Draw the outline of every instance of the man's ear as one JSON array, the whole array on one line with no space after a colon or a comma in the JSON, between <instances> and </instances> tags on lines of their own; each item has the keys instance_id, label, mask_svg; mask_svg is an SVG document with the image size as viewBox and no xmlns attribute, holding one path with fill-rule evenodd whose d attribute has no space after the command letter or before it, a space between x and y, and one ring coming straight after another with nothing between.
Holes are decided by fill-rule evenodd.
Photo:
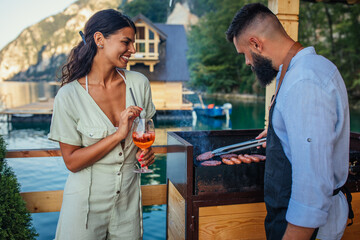
<instances>
[{"instance_id":1,"label":"man's ear","mask_svg":"<svg viewBox=\"0 0 360 240\"><path fill-rule=\"evenodd\" d=\"M261 53L263 49L263 45L261 41L257 38L255 37L251 37L249 40L250 47L252 48L254 52L256 52Z\"/></svg>"}]
</instances>

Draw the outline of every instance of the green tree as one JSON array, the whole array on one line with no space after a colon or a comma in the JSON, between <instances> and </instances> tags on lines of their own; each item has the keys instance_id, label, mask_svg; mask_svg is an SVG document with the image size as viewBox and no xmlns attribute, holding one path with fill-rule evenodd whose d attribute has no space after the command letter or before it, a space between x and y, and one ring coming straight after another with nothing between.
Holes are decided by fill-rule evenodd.
<instances>
[{"instance_id":1,"label":"green tree","mask_svg":"<svg viewBox=\"0 0 360 240\"><path fill-rule=\"evenodd\" d=\"M234 15L243 5L252 1L241 0L237 1L223 0L189 0L192 11L202 16L198 25L193 27L188 36L189 49L188 58L191 74L191 80L189 86L208 92L224 92L237 91L241 93L264 93L258 85L254 75L244 63L243 57L236 56L234 47L225 41L224 34ZM347 87L350 99L360 101L360 47L359 43L360 35L360 4L351 5L340 3L335 4L323 3L312 3L300 1L299 41L306 46L314 46L318 54L322 55L334 62L341 72ZM268 1L262 1L266 6Z\"/></svg>"},{"instance_id":2,"label":"green tree","mask_svg":"<svg viewBox=\"0 0 360 240\"><path fill-rule=\"evenodd\" d=\"M142 14L146 17L153 22L158 23L165 23L167 19L168 7L168 1L160 0L134 0L129 3L125 3L125 4L119 6L119 9L122 9L125 14L131 17L135 17L137 15L141 13Z\"/></svg>"},{"instance_id":3,"label":"green tree","mask_svg":"<svg viewBox=\"0 0 360 240\"><path fill-rule=\"evenodd\" d=\"M360 49L359 41L360 37L360 4L351 5L339 3L335 4L323 3L311 3L301 1L300 7L299 26L299 40L303 45L307 46L311 45L315 47L317 53L324 56L333 62L337 66L343 77L346 84L350 99L357 101L360 99Z\"/></svg>"},{"instance_id":4,"label":"green tree","mask_svg":"<svg viewBox=\"0 0 360 240\"><path fill-rule=\"evenodd\" d=\"M202 16L198 24L192 27L188 37L188 46L189 44L188 58L191 77L189 87L195 88L199 90L211 92L234 92L263 94L264 90L260 88L254 76L249 67L245 65L244 57L238 55L232 43L226 42L225 33L235 14L243 5L254 1L210 0L208 2L209 11Z\"/></svg>"},{"instance_id":5,"label":"green tree","mask_svg":"<svg viewBox=\"0 0 360 240\"><path fill-rule=\"evenodd\" d=\"M0 138L0 205L0 239L13 240L29 240L34 239L38 235L32 225L31 221L31 217L30 213L26 210L25 204L21 197L19 193L20 188L15 175L4 159L6 151L6 145L1 135Z\"/></svg>"}]
</instances>

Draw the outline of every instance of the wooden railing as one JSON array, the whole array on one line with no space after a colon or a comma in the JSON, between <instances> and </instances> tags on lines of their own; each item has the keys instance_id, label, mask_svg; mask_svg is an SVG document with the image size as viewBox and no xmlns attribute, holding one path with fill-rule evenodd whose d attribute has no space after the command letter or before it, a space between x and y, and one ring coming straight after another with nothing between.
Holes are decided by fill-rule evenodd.
<instances>
[{"instance_id":1,"label":"wooden railing","mask_svg":"<svg viewBox=\"0 0 360 240\"><path fill-rule=\"evenodd\" d=\"M32 213L51 212L55 212L60 211L61 207L63 194L63 190L56 190L52 191L28 192L20 193L26 204L27 209ZM161 184L157 185L145 185L141 186L142 194L142 202L143 206L158 205L166 204L167 202L166 193L167 189L166 184ZM6 158L16 158L39 157L54 157L61 156L61 152L60 149L35 149L31 150L11 150L6 153ZM154 146L152 147L156 155L157 154L164 154L168 152L177 152L182 150L177 146L162 146Z\"/></svg>"}]
</instances>

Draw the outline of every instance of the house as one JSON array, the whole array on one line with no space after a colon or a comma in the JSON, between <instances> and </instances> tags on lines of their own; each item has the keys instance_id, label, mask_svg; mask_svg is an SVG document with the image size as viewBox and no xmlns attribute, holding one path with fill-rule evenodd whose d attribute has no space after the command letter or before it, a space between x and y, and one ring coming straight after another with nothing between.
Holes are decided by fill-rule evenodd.
<instances>
[{"instance_id":1,"label":"house","mask_svg":"<svg viewBox=\"0 0 360 240\"><path fill-rule=\"evenodd\" d=\"M153 101L157 110L191 110L191 104L183 102L183 86L185 82L189 81L190 77L186 56L186 52L188 48L187 44L186 33L183 25L174 25L153 23L143 15L139 14L133 20L136 26L137 30L135 45L137 51L129 60L127 69L143 73L150 81Z\"/></svg>"}]
</instances>

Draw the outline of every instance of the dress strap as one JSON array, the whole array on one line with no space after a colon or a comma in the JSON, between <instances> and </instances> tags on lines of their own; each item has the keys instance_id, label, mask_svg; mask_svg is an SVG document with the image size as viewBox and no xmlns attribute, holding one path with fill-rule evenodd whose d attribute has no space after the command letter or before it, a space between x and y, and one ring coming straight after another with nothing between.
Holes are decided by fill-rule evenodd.
<instances>
[{"instance_id":1,"label":"dress strap","mask_svg":"<svg viewBox=\"0 0 360 240\"><path fill-rule=\"evenodd\" d=\"M87 74L85 79L86 81L86 88L87 94L89 92L88 89L88 79Z\"/></svg>"},{"instance_id":2,"label":"dress strap","mask_svg":"<svg viewBox=\"0 0 360 240\"><path fill-rule=\"evenodd\" d=\"M123 79L126 85L126 80L124 75L120 72L118 68L116 68L116 70L118 73Z\"/></svg>"}]
</instances>

